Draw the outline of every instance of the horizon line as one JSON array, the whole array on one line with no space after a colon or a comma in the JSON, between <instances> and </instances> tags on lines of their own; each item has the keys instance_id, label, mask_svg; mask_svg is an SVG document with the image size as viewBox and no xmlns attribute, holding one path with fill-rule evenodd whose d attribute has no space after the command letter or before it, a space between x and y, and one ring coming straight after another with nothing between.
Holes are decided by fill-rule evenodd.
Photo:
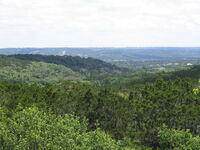
<instances>
[{"instance_id":1,"label":"horizon line","mask_svg":"<svg viewBox=\"0 0 200 150\"><path fill-rule=\"evenodd\" d=\"M1 48L0 46L0 49L29 49L34 48L38 49L53 48L200 48L200 46L104 46L106 47L102 46L96 46L98 47L94 46L90 46L86 47L87 46L79 47L81 46L74 47L76 46L71 46L67 47L69 46L64 47L60 46L62 47L3 47Z\"/></svg>"}]
</instances>

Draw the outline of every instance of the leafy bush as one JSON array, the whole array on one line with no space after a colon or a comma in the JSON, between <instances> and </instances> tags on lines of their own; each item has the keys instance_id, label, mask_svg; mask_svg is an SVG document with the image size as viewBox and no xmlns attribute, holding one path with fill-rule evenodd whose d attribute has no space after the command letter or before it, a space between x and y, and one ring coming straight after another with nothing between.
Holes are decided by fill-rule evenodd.
<instances>
[{"instance_id":1,"label":"leafy bush","mask_svg":"<svg viewBox=\"0 0 200 150\"><path fill-rule=\"evenodd\" d=\"M175 149L178 150L199 150L200 148L200 137L198 136L194 136L188 131L190 130L183 131L185 130L181 130L169 129L165 126L163 126L160 130L158 135L160 140L160 149L165 150Z\"/></svg>"},{"instance_id":2,"label":"leafy bush","mask_svg":"<svg viewBox=\"0 0 200 150\"><path fill-rule=\"evenodd\" d=\"M61 150L66 149L83 150L115 150L120 149L120 144L113 139L107 134L98 129L93 131L87 131L87 124L85 120L81 121L80 122L79 118L72 115L57 116L49 112L47 113L39 110L38 108L34 107L24 109L18 108L17 112L13 113L12 117L6 119L6 114L2 107L0 107L0 114L1 118L5 118L0 120L0 145L1 149L8 150L38 149L50 149Z\"/></svg>"}]
</instances>

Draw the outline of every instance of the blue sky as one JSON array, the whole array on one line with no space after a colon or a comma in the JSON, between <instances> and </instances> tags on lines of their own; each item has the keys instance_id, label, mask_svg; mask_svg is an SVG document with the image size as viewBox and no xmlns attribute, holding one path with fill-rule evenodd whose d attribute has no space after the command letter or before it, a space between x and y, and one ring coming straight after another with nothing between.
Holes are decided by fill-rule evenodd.
<instances>
[{"instance_id":1,"label":"blue sky","mask_svg":"<svg viewBox=\"0 0 200 150\"><path fill-rule=\"evenodd\" d=\"M116 47L131 46L200 46L200 0L0 0L0 47L97 47L112 46Z\"/></svg>"}]
</instances>

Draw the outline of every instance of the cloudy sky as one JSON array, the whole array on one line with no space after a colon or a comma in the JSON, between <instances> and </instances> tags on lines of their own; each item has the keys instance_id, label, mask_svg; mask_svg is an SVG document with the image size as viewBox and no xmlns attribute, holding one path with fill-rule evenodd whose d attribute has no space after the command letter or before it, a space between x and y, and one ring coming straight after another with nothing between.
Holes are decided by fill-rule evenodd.
<instances>
[{"instance_id":1,"label":"cloudy sky","mask_svg":"<svg viewBox=\"0 0 200 150\"><path fill-rule=\"evenodd\" d=\"M0 0L0 47L76 47L117 46L123 47L124 46L200 46L200 0Z\"/></svg>"}]
</instances>

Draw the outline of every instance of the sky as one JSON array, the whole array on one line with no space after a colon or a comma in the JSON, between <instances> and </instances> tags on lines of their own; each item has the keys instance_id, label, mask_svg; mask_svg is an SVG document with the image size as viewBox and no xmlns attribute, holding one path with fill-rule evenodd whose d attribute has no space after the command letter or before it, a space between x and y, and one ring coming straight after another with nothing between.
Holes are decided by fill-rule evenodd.
<instances>
[{"instance_id":1,"label":"sky","mask_svg":"<svg viewBox=\"0 0 200 150\"><path fill-rule=\"evenodd\" d=\"M11 47L140 47L159 46L163 47L170 46L189 46L196 47L200 46L200 0L0 0L0 48Z\"/></svg>"}]
</instances>

